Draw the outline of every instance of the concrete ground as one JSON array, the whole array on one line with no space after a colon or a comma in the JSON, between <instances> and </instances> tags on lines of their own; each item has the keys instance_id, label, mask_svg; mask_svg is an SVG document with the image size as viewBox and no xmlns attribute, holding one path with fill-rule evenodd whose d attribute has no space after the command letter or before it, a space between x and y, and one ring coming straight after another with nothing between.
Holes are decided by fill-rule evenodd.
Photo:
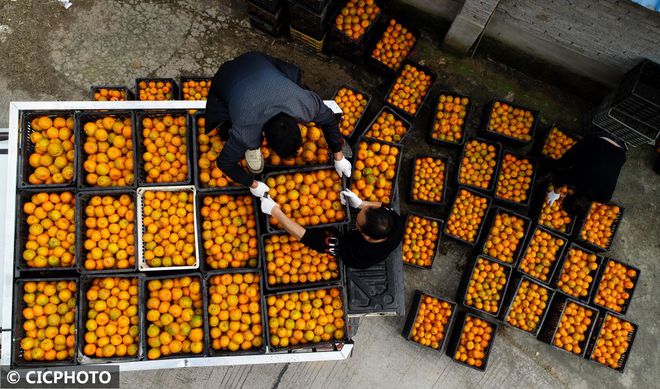
<instances>
[{"instance_id":1,"label":"concrete ground","mask_svg":"<svg viewBox=\"0 0 660 389\"><path fill-rule=\"evenodd\" d=\"M336 87L344 83L369 91L380 102L389 85L364 67L352 65L342 60L310 54L281 40L275 40L250 29L244 3L236 0L158 1L122 0L73 0L74 6L67 11L54 1L7 1L0 2L0 128L8 124L8 102L23 100L84 100L91 84L124 84L134 87L134 78L148 76L177 77L182 74L211 75L222 62L248 50L261 50L297 64L304 69L306 83L325 97L330 97ZM567 387L610 387L639 388L660 387L658 318L660 309L656 271L660 248L659 179L651 170L653 152L649 146L630 151L614 199L627 209L610 255L640 267L641 277L627 318L638 324L640 329L624 375L558 351L518 331L506 328L498 331L487 372L481 373L456 364L446 356L406 341L400 335L404 321L403 317L363 319L355 340L356 346L352 358L339 362L209 368L194 368L122 374L122 386L149 388L176 387L221 387L244 388L309 387L345 388L350 387L529 387L544 388ZM477 108L470 116L469 132L474 133L484 104L494 97L507 97L542 111L544 126L555 122L567 128L578 128L578 116L591 106L567 92L529 78L487 59L461 59L439 52L433 37L426 37L418 46L415 58L434 68L439 75L433 92L448 88L471 96ZM470 251L465 247L449 241L444 244L431 272L405 268L406 299L409 303L415 288L453 298ZM406 141L406 162L417 153L433 153L458 157L456 151L430 146L421 140L430 123L431 109L429 103L415 124L414 134ZM404 207L444 218L445 212L442 208ZM379 107L378 103L371 106L369 120ZM405 173L399 185L406 188Z\"/></svg>"}]
</instances>

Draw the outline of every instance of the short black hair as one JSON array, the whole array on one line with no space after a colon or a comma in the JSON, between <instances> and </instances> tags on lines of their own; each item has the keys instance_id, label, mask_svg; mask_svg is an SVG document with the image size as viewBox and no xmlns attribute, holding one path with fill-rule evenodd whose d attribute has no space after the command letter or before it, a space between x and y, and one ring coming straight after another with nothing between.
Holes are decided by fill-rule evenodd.
<instances>
[{"instance_id":1,"label":"short black hair","mask_svg":"<svg viewBox=\"0 0 660 389\"><path fill-rule=\"evenodd\" d=\"M263 130L267 141L268 147L272 149L276 154L282 158L291 158L296 156L298 150L302 144L302 138L300 128L296 120L286 113L280 113L275 116L265 123Z\"/></svg>"},{"instance_id":2,"label":"short black hair","mask_svg":"<svg viewBox=\"0 0 660 389\"><path fill-rule=\"evenodd\" d=\"M581 217L585 216L588 212L592 202L588 196L578 192L569 195L564 199L563 203L563 207L569 214Z\"/></svg>"},{"instance_id":3,"label":"short black hair","mask_svg":"<svg viewBox=\"0 0 660 389\"><path fill-rule=\"evenodd\" d=\"M395 221L394 215L392 211L383 206L379 207L370 207L365 210L365 222L363 226L361 226L361 231L366 235L374 240L378 240L386 238L390 235L394 227Z\"/></svg>"}]
</instances>

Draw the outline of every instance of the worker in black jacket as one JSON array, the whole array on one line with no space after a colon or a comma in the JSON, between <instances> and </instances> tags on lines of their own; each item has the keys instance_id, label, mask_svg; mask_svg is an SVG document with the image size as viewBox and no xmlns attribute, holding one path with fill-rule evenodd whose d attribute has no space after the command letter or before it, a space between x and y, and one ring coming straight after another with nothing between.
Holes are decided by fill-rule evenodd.
<instances>
[{"instance_id":1,"label":"worker in black jacket","mask_svg":"<svg viewBox=\"0 0 660 389\"><path fill-rule=\"evenodd\" d=\"M400 244L405 233L406 218L397 214L395 211L379 202L370 202L361 200L357 195L346 189L339 193L342 204L348 203L351 207L361 209L356 218L356 229L342 233L334 227L306 229L285 215L276 203L269 197L261 197L261 211L275 218L286 231L305 245L321 253L326 253L337 257L347 266L358 269L365 269L385 260Z\"/></svg>"},{"instance_id":2,"label":"worker in black jacket","mask_svg":"<svg viewBox=\"0 0 660 389\"><path fill-rule=\"evenodd\" d=\"M217 161L218 167L232 180L250 188L251 193L260 198L268 192L268 187L264 183L257 181L240 166L239 162L245 157L248 167L252 173L260 173L265 165L260 150L264 134L269 147L282 158L294 157L303 143L298 123L315 122L322 130L334 159L335 168L340 176L351 177L351 164L344 156L341 149L343 141L335 115L323 102L319 95L301 86L301 70L296 66L257 52L249 52L223 64L213 78L206 106L206 126L212 131L218 127L221 136L226 142ZM229 123L229 125L221 126L222 122Z\"/></svg>"}]
</instances>

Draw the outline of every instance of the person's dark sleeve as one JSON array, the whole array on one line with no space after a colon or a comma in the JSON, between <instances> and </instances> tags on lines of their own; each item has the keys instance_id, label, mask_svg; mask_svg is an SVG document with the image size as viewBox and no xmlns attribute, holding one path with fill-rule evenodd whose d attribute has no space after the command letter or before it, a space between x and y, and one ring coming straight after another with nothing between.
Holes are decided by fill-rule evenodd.
<instances>
[{"instance_id":1,"label":"person's dark sleeve","mask_svg":"<svg viewBox=\"0 0 660 389\"><path fill-rule=\"evenodd\" d=\"M321 99L319 111L313 120L322 130L326 141L332 153L338 153L342 148L343 140L337 119L331 109L326 106Z\"/></svg>"},{"instance_id":2,"label":"person's dark sleeve","mask_svg":"<svg viewBox=\"0 0 660 389\"><path fill-rule=\"evenodd\" d=\"M302 244L320 253L324 253L336 256L336 249L338 242L339 231L335 228L324 228L320 229L316 228L312 229L307 228L300 241Z\"/></svg>"},{"instance_id":3,"label":"person's dark sleeve","mask_svg":"<svg viewBox=\"0 0 660 389\"><path fill-rule=\"evenodd\" d=\"M209 93L206 105L205 113L206 119L206 127L207 131L211 131L220 125L224 121L229 121L230 117L227 105L215 94Z\"/></svg>"},{"instance_id":4,"label":"person's dark sleeve","mask_svg":"<svg viewBox=\"0 0 660 389\"><path fill-rule=\"evenodd\" d=\"M302 78L301 75L301 70L298 66L264 54L265 57L282 73L289 79L299 85Z\"/></svg>"},{"instance_id":5,"label":"person's dark sleeve","mask_svg":"<svg viewBox=\"0 0 660 389\"><path fill-rule=\"evenodd\" d=\"M219 156L217 164L223 173L236 182L245 186L250 186L254 179L253 175L246 172L244 168L239 165L240 162L244 157L246 149L234 137L230 136Z\"/></svg>"}]
</instances>

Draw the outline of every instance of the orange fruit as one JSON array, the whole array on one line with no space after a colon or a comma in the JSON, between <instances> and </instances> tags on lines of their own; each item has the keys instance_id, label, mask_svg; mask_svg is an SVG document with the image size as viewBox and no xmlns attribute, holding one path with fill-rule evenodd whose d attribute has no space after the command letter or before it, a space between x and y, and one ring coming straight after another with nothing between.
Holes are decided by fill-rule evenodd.
<instances>
[{"instance_id":1,"label":"orange fruit","mask_svg":"<svg viewBox=\"0 0 660 389\"><path fill-rule=\"evenodd\" d=\"M404 262L424 267L431 267L435 257L440 229L438 222L434 220L420 216L411 214L408 218L402 244L402 258Z\"/></svg>"},{"instance_id":2,"label":"orange fruit","mask_svg":"<svg viewBox=\"0 0 660 389\"><path fill-rule=\"evenodd\" d=\"M548 303L550 292L548 288L527 279L522 279L509 309L509 312L506 318L506 322L513 326L528 332L533 332L541 325L540 321L548 307Z\"/></svg>"},{"instance_id":3,"label":"orange fruit","mask_svg":"<svg viewBox=\"0 0 660 389\"><path fill-rule=\"evenodd\" d=\"M448 219L445 226L445 232L452 236L456 237L467 242L471 243L476 242L477 234L483 221L488 208L488 202L486 198L476 193L471 192L465 189L460 189L455 199Z\"/></svg>"},{"instance_id":4,"label":"orange fruit","mask_svg":"<svg viewBox=\"0 0 660 389\"><path fill-rule=\"evenodd\" d=\"M340 132L347 137L351 135L364 112L369 102L363 94L346 87L342 87L337 92L333 99L339 106L342 110L343 114L343 119L340 125Z\"/></svg>"},{"instance_id":5,"label":"orange fruit","mask_svg":"<svg viewBox=\"0 0 660 389\"><path fill-rule=\"evenodd\" d=\"M469 98L453 95L443 94L439 96L433 125L432 138L441 141L451 143L460 143L464 136L463 128L465 123L465 119L467 114L467 107L469 103Z\"/></svg>"},{"instance_id":6,"label":"orange fruit","mask_svg":"<svg viewBox=\"0 0 660 389\"><path fill-rule=\"evenodd\" d=\"M533 127L535 118L532 112L521 108L515 107L507 103L496 101L493 105L490 115L488 130L500 134L527 142L531 142L532 138L531 132Z\"/></svg>"},{"instance_id":7,"label":"orange fruit","mask_svg":"<svg viewBox=\"0 0 660 389\"><path fill-rule=\"evenodd\" d=\"M349 0L340 11L335 20L334 25L337 30L345 35L352 40L356 40L360 39L368 27L374 22L381 12L380 8L371 0L363 1L353 0Z\"/></svg>"},{"instance_id":8,"label":"orange fruit","mask_svg":"<svg viewBox=\"0 0 660 389\"><path fill-rule=\"evenodd\" d=\"M443 195L445 181L446 167L445 163L441 158L425 157L415 158L415 163L411 193L412 199L428 202L440 203L444 202Z\"/></svg>"},{"instance_id":9,"label":"orange fruit","mask_svg":"<svg viewBox=\"0 0 660 389\"><path fill-rule=\"evenodd\" d=\"M416 41L416 37L404 26L396 21L393 17L389 22L387 27L380 39L372 51L371 57L380 62L389 68L394 70L398 70L402 62L408 55Z\"/></svg>"},{"instance_id":10,"label":"orange fruit","mask_svg":"<svg viewBox=\"0 0 660 389\"><path fill-rule=\"evenodd\" d=\"M497 314L501 306L504 289L506 285L509 274L504 266L500 264L486 259L482 257L478 257L469 282L465 296L465 305L475 307L473 308L493 314Z\"/></svg>"},{"instance_id":11,"label":"orange fruit","mask_svg":"<svg viewBox=\"0 0 660 389\"><path fill-rule=\"evenodd\" d=\"M415 115L417 112L429 91L432 83L432 79L430 75L419 69L412 64L406 64L403 68L396 80L387 98L387 102L411 115Z\"/></svg>"},{"instance_id":12,"label":"orange fruit","mask_svg":"<svg viewBox=\"0 0 660 389\"><path fill-rule=\"evenodd\" d=\"M556 128L557 127L553 127L549 133L546 139L542 149L542 154L546 156L556 160L561 158L565 152L569 150L577 141L577 140Z\"/></svg>"}]
</instances>

